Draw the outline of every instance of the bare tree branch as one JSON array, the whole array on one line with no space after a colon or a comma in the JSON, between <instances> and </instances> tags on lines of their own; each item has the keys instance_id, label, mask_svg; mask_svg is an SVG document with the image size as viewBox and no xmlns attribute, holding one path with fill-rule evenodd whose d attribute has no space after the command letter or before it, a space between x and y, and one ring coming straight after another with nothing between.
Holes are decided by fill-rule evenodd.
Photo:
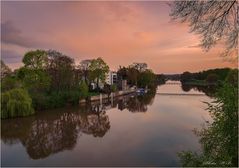
<instances>
[{"instance_id":1,"label":"bare tree branch","mask_svg":"<svg viewBox=\"0 0 239 168\"><path fill-rule=\"evenodd\" d=\"M210 1L199 0L197 1L175 1L170 3L171 11L170 15L173 20L180 20L181 22L185 22L189 23L190 28L190 32L193 32L201 36L201 42L200 46L207 51L213 47L220 41L224 42L225 46L225 50L222 54L222 56L233 61L237 60L238 54L238 32L239 28L238 9L238 2L235 0L225 1L208 0Z\"/></svg>"}]
</instances>

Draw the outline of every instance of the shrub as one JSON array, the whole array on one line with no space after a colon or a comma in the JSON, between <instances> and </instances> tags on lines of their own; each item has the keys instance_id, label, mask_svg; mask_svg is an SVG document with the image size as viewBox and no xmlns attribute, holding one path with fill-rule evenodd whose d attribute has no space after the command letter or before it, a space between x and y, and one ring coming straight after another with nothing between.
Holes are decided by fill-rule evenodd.
<instances>
[{"instance_id":1,"label":"shrub","mask_svg":"<svg viewBox=\"0 0 239 168\"><path fill-rule=\"evenodd\" d=\"M112 86L111 84L111 90L112 92L116 92L117 91L117 87L114 83Z\"/></svg>"},{"instance_id":2,"label":"shrub","mask_svg":"<svg viewBox=\"0 0 239 168\"><path fill-rule=\"evenodd\" d=\"M19 88L20 89L13 89L5 92L1 94L1 118L8 118L17 117L26 116L34 114L34 110L32 107L32 100L29 95L27 91Z\"/></svg>"},{"instance_id":3,"label":"shrub","mask_svg":"<svg viewBox=\"0 0 239 168\"><path fill-rule=\"evenodd\" d=\"M224 83L222 87L218 91L215 96L214 102L208 103L208 109L213 120L212 124L208 122L203 128L199 130L195 130L196 135L198 135L200 139L199 141L202 146L202 153L194 153L190 151L186 151L179 153L180 159L183 167L203 167L207 166L220 167L238 167L238 88L228 83Z\"/></svg>"},{"instance_id":4,"label":"shrub","mask_svg":"<svg viewBox=\"0 0 239 168\"><path fill-rule=\"evenodd\" d=\"M80 93L80 97L83 98L84 98L88 97L89 93L89 90L87 84L86 85L85 81L82 81L80 84L79 89Z\"/></svg>"}]
</instances>

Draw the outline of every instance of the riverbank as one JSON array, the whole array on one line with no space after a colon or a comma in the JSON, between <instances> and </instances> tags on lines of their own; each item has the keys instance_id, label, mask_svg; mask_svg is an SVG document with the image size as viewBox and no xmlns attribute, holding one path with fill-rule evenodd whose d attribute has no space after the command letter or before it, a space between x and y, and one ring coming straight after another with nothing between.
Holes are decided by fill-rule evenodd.
<instances>
[{"instance_id":1,"label":"riverbank","mask_svg":"<svg viewBox=\"0 0 239 168\"><path fill-rule=\"evenodd\" d=\"M211 99L206 96L192 96L188 97L184 96L164 96L157 94L143 94L140 96L134 92L126 95L115 97L113 101L105 99L101 102L97 100L86 105L69 106L57 109L53 109L38 113L34 116L7 120L2 120L2 132L1 136L2 144L2 166L11 167L18 165L25 167L32 166L50 165L58 167L63 166L91 166L100 165L105 167L110 166L121 166L137 166L141 164L149 166L153 163L155 167L160 166L180 166L179 162L175 162L177 155L167 155L169 148L171 153L176 153L180 150L169 147L181 145L184 147L179 151L188 149L199 150L200 145L197 148L198 137L194 135L191 129L199 126L205 119L209 121L208 114L205 110L206 105L201 101L210 101ZM163 85L157 88L157 92L164 93L189 93L183 91L180 85ZM169 144L165 140L179 136L180 141L173 141ZM167 158L155 158L154 154L161 150L161 154ZM144 159L137 157L135 161L134 153L136 149ZM8 157L19 158L13 162ZM146 143L137 143L138 139L142 140ZM141 148L148 148L151 150L137 150ZM185 130L185 124L190 128ZM134 141L136 143L129 143L129 140ZM90 160L95 155L93 162ZM152 140L156 143L152 146ZM190 104L190 115L188 109ZM165 131L170 133L165 135ZM107 155L102 155L102 153L107 153ZM107 159L110 155L112 159ZM201 92L193 91L199 94ZM193 116L194 120L191 122Z\"/></svg>"},{"instance_id":2,"label":"riverbank","mask_svg":"<svg viewBox=\"0 0 239 168\"><path fill-rule=\"evenodd\" d=\"M129 90L122 91L112 92L110 95L106 94L101 94L93 96L92 95L89 99L89 101L93 102L94 101L106 100L105 99L117 97L127 95L132 93L136 93L137 89L127 89ZM79 101L79 105L80 104L86 103L86 99L83 99Z\"/></svg>"}]
</instances>

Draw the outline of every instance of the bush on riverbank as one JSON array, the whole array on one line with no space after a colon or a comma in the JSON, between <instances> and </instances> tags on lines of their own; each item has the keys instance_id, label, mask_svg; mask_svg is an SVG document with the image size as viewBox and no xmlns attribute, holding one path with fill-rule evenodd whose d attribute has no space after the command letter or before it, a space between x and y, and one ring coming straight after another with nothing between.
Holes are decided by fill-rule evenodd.
<instances>
[{"instance_id":1,"label":"bush on riverbank","mask_svg":"<svg viewBox=\"0 0 239 168\"><path fill-rule=\"evenodd\" d=\"M33 105L34 109L39 110L43 110L57 108L63 107L68 104L75 105L79 103L79 99L81 95L81 92L78 90L73 90L69 91L63 91L55 92L55 91L48 93L41 93L35 94L31 97L33 97Z\"/></svg>"},{"instance_id":2,"label":"bush on riverbank","mask_svg":"<svg viewBox=\"0 0 239 168\"><path fill-rule=\"evenodd\" d=\"M85 80L81 81L79 88L80 94L80 98L82 98L83 99L88 97L89 95L89 89L85 81L83 81Z\"/></svg>"},{"instance_id":3,"label":"bush on riverbank","mask_svg":"<svg viewBox=\"0 0 239 168\"><path fill-rule=\"evenodd\" d=\"M28 116L34 114L34 110L32 106L32 100L29 95L27 91L23 89L19 88L15 89L13 89L5 92L1 94L1 118L8 118L17 117Z\"/></svg>"},{"instance_id":4,"label":"bush on riverbank","mask_svg":"<svg viewBox=\"0 0 239 168\"><path fill-rule=\"evenodd\" d=\"M198 166L202 167L206 166L221 167L238 167L238 82L237 80L238 70L232 70L228 75L223 85L219 88L218 92L214 95L215 101L211 103L207 103L208 105L208 109L213 120L213 123L208 123L200 130L195 130L196 135L200 136L200 142L202 146L202 153L194 153L190 151L184 151L179 154L180 159L183 166L197 167Z\"/></svg>"}]
</instances>

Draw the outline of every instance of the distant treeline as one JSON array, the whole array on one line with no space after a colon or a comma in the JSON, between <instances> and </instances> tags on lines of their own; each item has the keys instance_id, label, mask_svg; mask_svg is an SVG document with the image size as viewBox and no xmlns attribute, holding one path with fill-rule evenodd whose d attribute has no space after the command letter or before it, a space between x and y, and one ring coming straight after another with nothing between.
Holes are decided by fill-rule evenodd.
<instances>
[{"instance_id":1,"label":"distant treeline","mask_svg":"<svg viewBox=\"0 0 239 168\"><path fill-rule=\"evenodd\" d=\"M186 72L182 73L180 77L181 82L187 82L195 80L205 81L211 83L219 81L224 81L228 75L231 70L232 72L232 69L228 68L217 68L215 69L211 69L198 72L194 73Z\"/></svg>"},{"instance_id":2,"label":"distant treeline","mask_svg":"<svg viewBox=\"0 0 239 168\"><path fill-rule=\"evenodd\" d=\"M185 84L214 84L220 81L225 81L230 74L231 73L232 73L236 74L238 70L237 69L225 68L218 68L214 69L211 69L198 72L187 72L189 71L184 72L181 74L159 74L157 75L157 79L159 82L160 83L165 83L165 81L170 80L175 80L180 81ZM231 80L236 80L234 79L229 79ZM232 78L234 77L229 77ZM233 81L235 82L237 81Z\"/></svg>"},{"instance_id":3,"label":"distant treeline","mask_svg":"<svg viewBox=\"0 0 239 168\"><path fill-rule=\"evenodd\" d=\"M157 74L157 81L159 85L164 84L165 84L165 83L167 80L180 81L180 74Z\"/></svg>"}]
</instances>

